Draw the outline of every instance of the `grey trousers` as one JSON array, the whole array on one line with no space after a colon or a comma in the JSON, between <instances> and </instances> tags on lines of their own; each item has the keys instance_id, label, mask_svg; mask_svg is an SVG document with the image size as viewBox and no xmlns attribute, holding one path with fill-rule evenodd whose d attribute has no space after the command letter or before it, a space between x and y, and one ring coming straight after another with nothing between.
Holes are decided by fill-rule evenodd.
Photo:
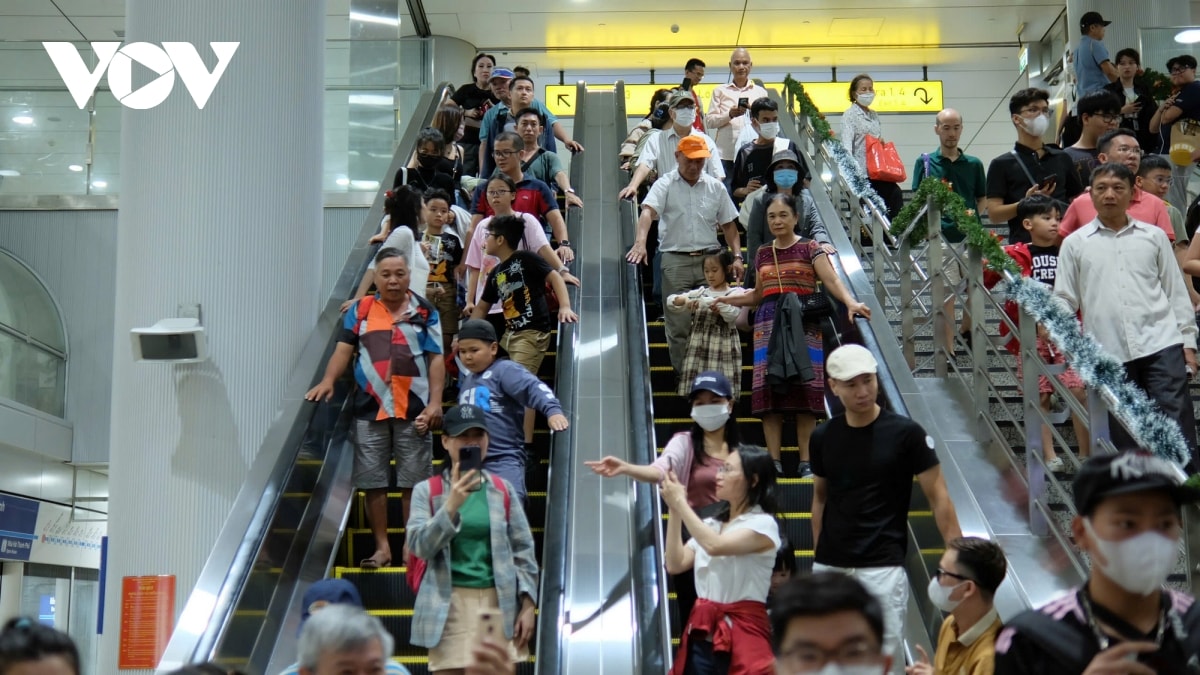
<instances>
[{"instance_id":1,"label":"grey trousers","mask_svg":"<svg viewBox=\"0 0 1200 675\"><path fill-rule=\"evenodd\" d=\"M684 253L663 252L661 263L661 300L664 311L667 306L667 299L670 295L686 292L706 283L703 273L703 256L694 256ZM669 349L671 364L677 374L681 371L693 317L687 312L677 312L665 311L665 331Z\"/></svg>"}]
</instances>

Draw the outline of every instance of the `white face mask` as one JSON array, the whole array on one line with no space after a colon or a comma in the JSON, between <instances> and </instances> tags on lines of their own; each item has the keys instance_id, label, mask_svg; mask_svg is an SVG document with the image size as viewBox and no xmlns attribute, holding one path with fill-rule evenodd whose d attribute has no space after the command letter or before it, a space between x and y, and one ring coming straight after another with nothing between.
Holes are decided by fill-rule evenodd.
<instances>
[{"instance_id":1,"label":"white face mask","mask_svg":"<svg viewBox=\"0 0 1200 675\"><path fill-rule=\"evenodd\" d=\"M955 600L951 600L950 597L955 590L967 582L963 582L951 587L943 586L935 575L931 580L927 590L928 597L934 606L944 612L951 612L960 605L963 599Z\"/></svg>"},{"instance_id":2,"label":"white face mask","mask_svg":"<svg viewBox=\"0 0 1200 675\"><path fill-rule=\"evenodd\" d=\"M778 122L767 122L759 125L759 135L766 140L772 140L777 137L780 129L780 126Z\"/></svg>"},{"instance_id":3,"label":"white face mask","mask_svg":"<svg viewBox=\"0 0 1200 675\"><path fill-rule=\"evenodd\" d=\"M715 431L722 428L726 423L730 416L730 412L728 404L722 403L717 404L699 405L692 406L691 417L700 427L706 431Z\"/></svg>"},{"instance_id":4,"label":"white face mask","mask_svg":"<svg viewBox=\"0 0 1200 675\"><path fill-rule=\"evenodd\" d=\"M689 127L695 122L696 113L693 108L679 108L675 110L675 123L680 126Z\"/></svg>"},{"instance_id":5,"label":"white face mask","mask_svg":"<svg viewBox=\"0 0 1200 675\"><path fill-rule=\"evenodd\" d=\"M1084 526L1106 563L1101 566L1098 560L1093 559L1107 577L1128 592L1145 596L1158 591L1175 565L1178 555L1178 542L1153 531L1144 532L1136 536L1118 542L1103 540L1095 533L1090 519L1084 519Z\"/></svg>"},{"instance_id":6,"label":"white face mask","mask_svg":"<svg viewBox=\"0 0 1200 675\"><path fill-rule=\"evenodd\" d=\"M868 92L866 93L862 93L857 95L857 102L864 106L870 106L873 102L875 98L875 92Z\"/></svg>"},{"instance_id":7,"label":"white face mask","mask_svg":"<svg viewBox=\"0 0 1200 675\"><path fill-rule=\"evenodd\" d=\"M813 675L880 675L883 673L878 665L864 665L846 666L835 663L828 663L820 670L815 672Z\"/></svg>"},{"instance_id":8,"label":"white face mask","mask_svg":"<svg viewBox=\"0 0 1200 675\"><path fill-rule=\"evenodd\" d=\"M1049 119L1047 115L1039 115L1032 119L1022 117L1022 125L1028 133L1036 137L1040 137L1045 134L1049 126Z\"/></svg>"}]
</instances>

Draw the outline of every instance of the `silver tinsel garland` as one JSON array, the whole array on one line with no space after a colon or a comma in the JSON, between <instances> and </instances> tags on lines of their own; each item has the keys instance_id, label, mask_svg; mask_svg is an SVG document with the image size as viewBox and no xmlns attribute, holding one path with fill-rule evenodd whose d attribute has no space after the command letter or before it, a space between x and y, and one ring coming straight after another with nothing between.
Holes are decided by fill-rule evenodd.
<instances>
[{"instance_id":1,"label":"silver tinsel garland","mask_svg":"<svg viewBox=\"0 0 1200 675\"><path fill-rule=\"evenodd\" d=\"M1129 431L1142 447L1159 457L1182 467L1190 460L1190 454L1186 441L1176 422L1162 413L1143 391L1128 380L1122 363L1105 351L1092 335L1083 333L1076 317L1058 300L1054 298L1046 284L1027 277L1019 277L1015 281L1003 284L1003 292L1046 328L1052 342L1065 354L1070 365L1090 388L1107 387L1114 394L1121 413L1132 425Z\"/></svg>"},{"instance_id":2,"label":"silver tinsel garland","mask_svg":"<svg viewBox=\"0 0 1200 675\"><path fill-rule=\"evenodd\" d=\"M879 213L885 216L888 212L886 203L883 199L872 187L863 169L851 155L842 143L837 138L831 138L824 141L824 145L837 163L840 174L845 178L851 189L860 198L869 200L877 208Z\"/></svg>"}]
</instances>

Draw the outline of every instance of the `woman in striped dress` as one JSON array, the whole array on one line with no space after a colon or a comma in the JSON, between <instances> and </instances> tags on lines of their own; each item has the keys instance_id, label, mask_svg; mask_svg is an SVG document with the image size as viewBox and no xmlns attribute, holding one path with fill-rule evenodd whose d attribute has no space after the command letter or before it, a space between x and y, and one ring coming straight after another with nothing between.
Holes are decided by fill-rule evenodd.
<instances>
[{"instance_id":1,"label":"woman in striped dress","mask_svg":"<svg viewBox=\"0 0 1200 675\"><path fill-rule=\"evenodd\" d=\"M755 255L756 285L753 291L740 296L722 298L718 302L736 306L757 307L753 335L754 362L752 404L753 413L762 419L767 448L781 472L780 457L784 415L795 415L800 459L799 473L802 478L810 475L808 441L818 415L824 414L824 361L822 325L804 323L806 345L815 377L805 384L790 386L781 393L767 383L768 349L774 325L777 301L785 294L807 295L820 291L818 284L823 282L833 297L847 305L851 321L855 315L870 318L870 308L856 300L842 284L826 254L816 241L801 237L794 232L798 217L796 202L791 195L776 192L767 204L767 225L775 240L760 247Z\"/></svg>"}]
</instances>

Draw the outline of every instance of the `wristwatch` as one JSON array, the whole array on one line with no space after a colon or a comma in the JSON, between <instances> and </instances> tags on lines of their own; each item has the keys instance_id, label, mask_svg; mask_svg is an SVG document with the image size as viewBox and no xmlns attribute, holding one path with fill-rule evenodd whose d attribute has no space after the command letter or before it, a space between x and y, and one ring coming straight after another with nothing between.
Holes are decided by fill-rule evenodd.
<instances>
[{"instance_id":1,"label":"wristwatch","mask_svg":"<svg viewBox=\"0 0 1200 675\"><path fill-rule=\"evenodd\" d=\"M565 192L574 194L576 191L572 188L566 188Z\"/></svg>"},{"instance_id":2,"label":"wristwatch","mask_svg":"<svg viewBox=\"0 0 1200 675\"><path fill-rule=\"evenodd\" d=\"M743 257L740 253L736 253L735 255L734 253L733 259L736 261L744 261Z\"/></svg>"},{"instance_id":3,"label":"wristwatch","mask_svg":"<svg viewBox=\"0 0 1200 675\"><path fill-rule=\"evenodd\" d=\"M569 241L563 240L558 242L560 247L566 246L564 247L572 248L571 244Z\"/></svg>"}]
</instances>

